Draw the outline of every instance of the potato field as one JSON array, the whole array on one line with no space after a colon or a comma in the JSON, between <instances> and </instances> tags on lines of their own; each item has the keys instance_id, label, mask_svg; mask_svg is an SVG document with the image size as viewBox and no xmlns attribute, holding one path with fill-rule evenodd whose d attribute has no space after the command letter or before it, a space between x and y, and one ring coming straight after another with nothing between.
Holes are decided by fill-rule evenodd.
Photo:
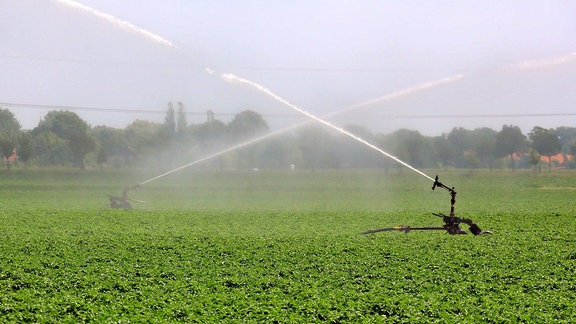
<instances>
[{"instance_id":1,"label":"potato field","mask_svg":"<svg viewBox=\"0 0 576 324\"><path fill-rule=\"evenodd\" d=\"M359 170L287 171L212 171L186 170L128 192L133 210L110 209L107 194L118 195L127 187L156 174L149 171L2 170L0 174L0 322L97 323L246 322L308 323L313 322L424 322L514 323L519 322L573 322L576 318L576 173L564 170L536 175L526 171L482 171L424 170L457 190L456 216L469 218L493 235L450 235L442 231L385 232L362 235L365 230L399 225L414 226L442 226L442 220L431 213L450 213L450 194L438 187L433 192L430 180L408 171Z\"/></svg>"}]
</instances>

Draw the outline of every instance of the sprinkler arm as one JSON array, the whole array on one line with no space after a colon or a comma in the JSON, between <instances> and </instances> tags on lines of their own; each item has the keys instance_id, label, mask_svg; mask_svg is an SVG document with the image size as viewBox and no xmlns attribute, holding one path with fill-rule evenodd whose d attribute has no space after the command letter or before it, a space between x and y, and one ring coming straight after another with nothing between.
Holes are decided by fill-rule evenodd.
<instances>
[{"instance_id":1,"label":"sprinkler arm","mask_svg":"<svg viewBox=\"0 0 576 324\"><path fill-rule=\"evenodd\" d=\"M385 228L381 228L369 230L361 233L362 234L369 234L386 231L401 231L407 233L413 230L443 230L450 234L467 234L467 232L461 229L459 225L463 223L469 226L469 230L475 235L492 234L492 232L483 230L470 219L456 217L452 217L441 214L434 213L435 216L442 217L445 224L442 226L422 226L416 227L403 225Z\"/></svg>"},{"instance_id":2,"label":"sprinkler arm","mask_svg":"<svg viewBox=\"0 0 576 324\"><path fill-rule=\"evenodd\" d=\"M438 175L436 175L432 189L433 191L436 187L440 187L448 191L451 195L451 211L450 216L454 216L454 207L456 198L456 194L457 194L453 186L452 188L451 188L445 185L438 180Z\"/></svg>"},{"instance_id":3,"label":"sprinkler arm","mask_svg":"<svg viewBox=\"0 0 576 324\"><path fill-rule=\"evenodd\" d=\"M443 227L435 226L417 227L415 227L400 225L398 226L391 227L385 228L381 228L369 230L361 233L359 234L368 234L386 231L404 231L402 232L407 233L413 230L447 230Z\"/></svg>"}]
</instances>

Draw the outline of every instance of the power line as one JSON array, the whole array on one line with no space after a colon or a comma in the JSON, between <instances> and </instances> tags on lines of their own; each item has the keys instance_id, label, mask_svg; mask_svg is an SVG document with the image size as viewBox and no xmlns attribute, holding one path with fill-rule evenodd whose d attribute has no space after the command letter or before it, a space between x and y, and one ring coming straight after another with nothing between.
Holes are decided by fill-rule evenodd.
<instances>
[{"instance_id":1,"label":"power line","mask_svg":"<svg viewBox=\"0 0 576 324\"><path fill-rule=\"evenodd\" d=\"M414 69L384 68L336 68L330 67L326 68L322 67L297 67L275 66L227 66L215 65L207 66L195 64L182 64L164 63L142 62L115 61L95 60L90 60L71 58L45 57L39 56L4 55L0 55L1 59L24 60L28 60L47 61L69 63L86 64L121 65L134 66L166 67L175 68L189 68L204 69L208 68L220 70L233 70L256 71L273 71L296 72L402 72L411 71ZM418 71L427 70L437 70L432 68L427 69L417 69Z\"/></svg>"},{"instance_id":2,"label":"power line","mask_svg":"<svg viewBox=\"0 0 576 324\"><path fill-rule=\"evenodd\" d=\"M0 106L18 107L28 109L37 109L42 110L55 109L59 110L82 111L109 112L114 113L123 113L146 114L165 114L167 110L158 110L139 108L136 109L118 108L86 107L82 106L54 105L37 104L15 103L0 103ZM202 115L206 112L187 112L187 114L194 115Z\"/></svg>"},{"instance_id":3,"label":"power line","mask_svg":"<svg viewBox=\"0 0 576 324\"><path fill-rule=\"evenodd\" d=\"M380 115L377 117L386 118L395 118L421 119L458 118L496 118L535 117L561 117L576 116L576 113L527 113L499 114L456 114L434 115Z\"/></svg>"},{"instance_id":4,"label":"power line","mask_svg":"<svg viewBox=\"0 0 576 324\"><path fill-rule=\"evenodd\" d=\"M52 62L76 63L83 64L93 64L116 65L122 65L145 66L175 67L183 68L181 67L196 68L206 68L200 65L188 64L170 64L164 63L142 62L115 61L95 60L89 60L70 58L43 57L37 56L29 56L7 55L0 55L0 58L6 59L21 60L51 61Z\"/></svg>"},{"instance_id":5,"label":"power line","mask_svg":"<svg viewBox=\"0 0 576 324\"><path fill-rule=\"evenodd\" d=\"M139 108L132 109L124 108L113 108L91 107L80 106L60 105L31 104L21 103L4 103L0 102L0 108L3 106L9 107L38 110L57 110L80 111L112 113L137 114L166 114L167 110L163 110ZM262 117L298 117L294 114L263 114ZM206 115L206 111L202 112L194 111L196 112L189 112L185 111L185 115L194 115L201 116ZM237 113L213 113L218 116L235 116Z\"/></svg>"},{"instance_id":6,"label":"power line","mask_svg":"<svg viewBox=\"0 0 576 324\"><path fill-rule=\"evenodd\" d=\"M510 113L478 114L449 114L427 115L396 115L370 114L371 118L375 117L379 118L396 119L443 119L490 118L507 118L548 117L567 117L576 116L576 112L572 113L553 112L551 113ZM62 105L32 104L22 103L4 103L0 102L0 106L13 107L17 107L26 109L49 110L58 110L81 111L113 113L138 114L166 114L166 110L138 108L129 109L127 108L113 108L93 107ZM264 117L286 118L300 117L294 114L260 114ZM201 116L206 114L206 111L201 112L196 111L192 112L184 112L188 115L194 115ZM215 115L226 116L233 116L237 113L215 113Z\"/></svg>"}]
</instances>

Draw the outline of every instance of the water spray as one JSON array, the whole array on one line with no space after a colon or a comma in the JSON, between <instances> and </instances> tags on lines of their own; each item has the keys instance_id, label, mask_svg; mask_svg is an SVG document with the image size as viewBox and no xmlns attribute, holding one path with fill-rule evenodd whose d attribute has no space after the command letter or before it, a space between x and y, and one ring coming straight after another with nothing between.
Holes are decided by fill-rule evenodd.
<instances>
[{"instance_id":1,"label":"water spray","mask_svg":"<svg viewBox=\"0 0 576 324\"><path fill-rule=\"evenodd\" d=\"M113 16L113 15L100 11L88 6L72 0L58 0L58 2L69 7L76 9L104 20L122 29L141 35L148 39L166 46L177 49L177 47L173 43L166 39L158 35L147 30Z\"/></svg>"},{"instance_id":2,"label":"water spray","mask_svg":"<svg viewBox=\"0 0 576 324\"><path fill-rule=\"evenodd\" d=\"M370 230L361 234L367 234L385 231L391 231L395 230L407 233L412 230L444 230L451 234L468 234L460 226L460 224L467 224L474 235L493 234L489 231L482 231L472 220L455 216L454 208L456 200L456 192L454 187L448 187L438 180L438 176L433 178L407 163L346 130L336 126L327 121L308 112L292 104L263 86L257 83L236 76L232 74L224 74L220 76L225 80L231 82L246 84L251 86L304 115L365 145L373 149L424 177L433 181L432 190L438 187L447 190L451 196L451 207L450 214L446 215L439 213L433 213L434 216L442 217L444 224L443 226L412 227L403 225L393 227ZM223 154L257 142L283 132L289 129L300 126L306 123L300 123L288 128L261 136L219 152L169 171L125 189L122 197L118 197L110 196L111 206L114 208L119 208L132 209L127 196L128 191L134 189L141 187L145 184L199 163ZM420 88L416 87L406 92L400 92L395 95L399 96L447 82L451 82L459 79L463 76L457 76L450 78L441 79L433 83L425 84ZM366 104L381 100L394 98L386 96L366 103ZM210 74L215 74L215 71L206 68L206 72Z\"/></svg>"},{"instance_id":3,"label":"water spray","mask_svg":"<svg viewBox=\"0 0 576 324\"><path fill-rule=\"evenodd\" d=\"M451 195L451 211L449 216L441 214L433 214L443 218L445 225L441 227L416 227L400 226L363 232L364 234L390 230L400 230L407 233L411 230L435 230L439 229L446 230L451 234L462 234L467 233L458 226L462 223L469 225L472 233L476 235L493 233L487 231L483 231L469 219L459 218L454 215L454 208L456 193L455 189L446 186L438 181L438 176L434 179L417 169L355 135L297 107L260 85L251 81L237 77L231 74L226 74L221 77L226 80L248 84L265 93L284 104L314 120L332 128L379 152L428 179L434 181L432 188L440 187L449 191ZM287 128L259 137L219 152L164 173L160 175L124 189L121 197L109 195L111 207L115 208L132 209L130 201L144 202L128 198L128 191L136 189L147 183L220 155L257 142L269 137L282 133L290 129L298 127L306 123L300 123ZM98 17L121 28L134 32L163 45L174 49L179 50L173 43L158 35L108 14L72 0L58 0L60 3ZM422 90L461 79L463 75L456 75L451 77L442 78L435 81L413 87L349 107L340 111L334 112L330 116L384 100L388 100ZM573 61L576 56L576 51L558 58L528 62L513 66L513 68L524 69L545 67L562 64ZM204 71L211 75L216 74L214 70L208 67Z\"/></svg>"},{"instance_id":4,"label":"water spray","mask_svg":"<svg viewBox=\"0 0 576 324\"><path fill-rule=\"evenodd\" d=\"M426 178L434 182L434 179L423 172L385 151L361 138L342 128L338 127L333 124L310 113L292 104L285 99L277 95L270 90L259 84L249 80L230 74L223 74L221 77L225 80L235 83L239 83L248 85L270 96L276 100L284 104L294 110L320 123L349 137L390 158Z\"/></svg>"},{"instance_id":5,"label":"water spray","mask_svg":"<svg viewBox=\"0 0 576 324\"><path fill-rule=\"evenodd\" d=\"M435 213L433 215L443 218L444 226L438 227L419 227L399 226L368 231L363 234L373 233L382 231L397 230L403 231L407 233L411 230L445 230L450 234L467 234L467 232L461 229L459 225L463 223L469 225L471 231L474 235L489 234L493 234L489 231L483 231L474 223L470 219L460 218L455 216L454 207L456 200L456 192L454 188L446 186L438 180L438 176L432 178L423 172L394 156L384 151L376 146L353 134L344 129L338 127L292 104L263 86L257 83L236 76L232 74L223 74L222 78L232 82L236 82L249 85L266 94L278 101L314 120L351 138L381 153L426 178L433 181L432 190L438 187L445 189L451 194L451 210L449 216Z\"/></svg>"},{"instance_id":6,"label":"water spray","mask_svg":"<svg viewBox=\"0 0 576 324\"><path fill-rule=\"evenodd\" d=\"M224 74L220 76L225 80L238 83L247 84L266 94L311 119L352 138L353 139L390 158L433 182L432 190L438 187L448 190L451 195L451 210L449 216L442 214L434 213L433 215L443 218L444 226L438 227L420 227L400 226L370 230L363 233L364 234L374 233L384 231L398 230L407 233L412 230L445 230L451 234L464 234L468 233L460 228L461 223L468 224L473 235L492 234L491 232L482 230L469 219L456 217L454 211L456 192L453 187L451 188L445 185L438 180L438 176L434 179L423 172L385 151L346 130L336 126L327 121L308 112L292 104L263 86L249 80L238 77L232 74ZM124 189L122 197L113 196L109 196L112 208L118 208L131 209L130 200L127 195L129 190L136 189L150 182L166 176L202 162L249 145L308 123L304 122L293 125L287 128L264 135L215 153L164 173L135 185ZM388 100L414 92L430 88L442 84L459 80L463 76L457 75L453 77L445 78L413 87L340 110L329 115L331 116L380 101ZM210 74L215 74L216 72L210 68L205 71Z\"/></svg>"},{"instance_id":7,"label":"water spray","mask_svg":"<svg viewBox=\"0 0 576 324\"><path fill-rule=\"evenodd\" d=\"M209 155L149 179L138 184L124 189L122 196L115 196L109 195L111 207L116 208L132 209L130 201L142 202L140 201L127 198L128 191L136 189L148 183L164 177L181 170L222 155L253 144L303 126L313 121L307 120L254 138L247 141ZM463 75L453 75L455 76L441 78L433 81L427 82L413 86L376 98L361 102L327 114L323 116L324 119L380 102L387 101L409 95L413 93L425 90L461 79ZM207 67L205 70L209 75L216 75L216 71Z\"/></svg>"}]
</instances>

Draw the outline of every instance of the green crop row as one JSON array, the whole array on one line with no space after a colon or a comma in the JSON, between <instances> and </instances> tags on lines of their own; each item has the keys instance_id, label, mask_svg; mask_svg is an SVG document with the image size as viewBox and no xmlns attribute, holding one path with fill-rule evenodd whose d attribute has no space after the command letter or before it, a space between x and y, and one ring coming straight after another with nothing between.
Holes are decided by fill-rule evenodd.
<instances>
[{"instance_id":1,"label":"green crop row","mask_svg":"<svg viewBox=\"0 0 576 324\"><path fill-rule=\"evenodd\" d=\"M448 173L441 180L457 189L456 213L473 219L481 228L494 231L493 236L449 235L440 231L385 232L368 235L358 234L367 229L398 225L441 225L442 221L431 212L449 212L450 198L446 191L431 190L431 182L408 174L382 174L377 171L354 172L334 171L311 173L194 173L153 183L129 194L150 203L136 204L132 211L108 209L105 192L121 190L131 177L68 174L30 178L1 174L3 203L0 216L0 322L387 322L572 322L576 316L576 266L574 201L576 173L559 173L535 178L527 175Z\"/></svg>"}]
</instances>

